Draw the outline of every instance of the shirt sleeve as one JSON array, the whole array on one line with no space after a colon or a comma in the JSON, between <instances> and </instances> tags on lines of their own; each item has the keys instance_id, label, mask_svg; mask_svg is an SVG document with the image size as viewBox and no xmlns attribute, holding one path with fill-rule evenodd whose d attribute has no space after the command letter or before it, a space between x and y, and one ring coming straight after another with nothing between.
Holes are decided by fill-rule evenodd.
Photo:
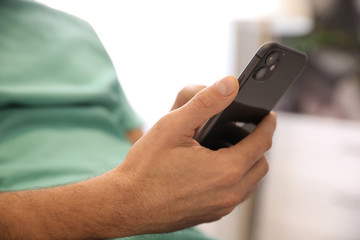
<instances>
[{"instance_id":1,"label":"shirt sleeve","mask_svg":"<svg viewBox=\"0 0 360 240\"><path fill-rule=\"evenodd\" d=\"M137 128L141 128L143 126L143 122L135 111L129 103L123 90L118 81L116 85L115 85L113 90L115 91L117 104L116 105L116 113L118 121L118 122L122 128L126 131L132 130Z\"/></svg>"}]
</instances>

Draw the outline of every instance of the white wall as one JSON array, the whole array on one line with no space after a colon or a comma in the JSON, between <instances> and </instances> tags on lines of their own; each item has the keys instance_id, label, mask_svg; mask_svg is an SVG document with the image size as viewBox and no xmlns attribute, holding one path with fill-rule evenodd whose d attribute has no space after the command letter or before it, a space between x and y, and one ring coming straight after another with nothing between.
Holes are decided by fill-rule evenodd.
<instances>
[{"instance_id":1,"label":"white wall","mask_svg":"<svg viewBox=\"0 0 360 240\"><path fill-rule=\"evenodd\" d=\"M122 1L110 0L78 1L62 0L40 0L40 2L78 16L90 22L97 32L113 61L121 83L132 105L144 121L146 129L153 125L161 116L168 112L178 91L187 84L194 83L208 85L228 74L235 74L231 66L232 59L231 22L241 19L258 19L268 15L278 8L278 0L254 0L250 1L242 0L187 0L177 1L155 0L151 1L143 0Z\"/></svg>"}]
</instances>

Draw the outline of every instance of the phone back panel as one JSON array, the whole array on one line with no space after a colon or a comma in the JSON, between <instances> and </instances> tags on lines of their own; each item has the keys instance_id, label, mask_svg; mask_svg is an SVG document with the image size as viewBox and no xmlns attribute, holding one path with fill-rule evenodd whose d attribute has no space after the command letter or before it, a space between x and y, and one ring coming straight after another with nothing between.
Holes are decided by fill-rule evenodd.
<instances>
[{"instance_id":1,"label":"phone back panel","mask_svg":"<svg viewBox=\"0 0 360 240\"><path fill-rule=\"evenodd\" d=\"M238 79L240 84L239 92L235 99L226 109L209 120L194 139L204 146L214 149L222 147L221 143L217 144L216 141L222 138L228 141L228 145L232 145L239 141L255 128L258 123L272 110L283 95L300 74L306 65L307 59L306 55L302 53L277 43L271 42L263 45L254 56ZM240 122L244 124L241 130L238 130ZM258 77L261 71L265 72L263 77ZM275 60L270 57L274 55L277 57ZM237 129L230 127L235 124Z\"/></svg>"}]
</instances>

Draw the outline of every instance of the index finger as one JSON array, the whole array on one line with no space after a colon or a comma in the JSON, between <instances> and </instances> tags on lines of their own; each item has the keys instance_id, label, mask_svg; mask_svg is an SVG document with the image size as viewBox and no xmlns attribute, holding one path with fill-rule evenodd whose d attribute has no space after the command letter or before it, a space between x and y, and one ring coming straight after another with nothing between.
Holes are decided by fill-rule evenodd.
<instances>
[{"instance_id":1,"label":"index finger","mask_svg":"<svg viewBox=\"0 0 360 240\"><path fill-rule=\"evenodd\" d=\"M264 155L264 153L270 149L272 145L272 139L276 126L276 116L275 112L270 112L259 124L254 131L238 143L230 148L229 149L231 153L237 153L237 161L240 153L244 164L249 168L259 159Z\"/></svg>"}]
</instances>

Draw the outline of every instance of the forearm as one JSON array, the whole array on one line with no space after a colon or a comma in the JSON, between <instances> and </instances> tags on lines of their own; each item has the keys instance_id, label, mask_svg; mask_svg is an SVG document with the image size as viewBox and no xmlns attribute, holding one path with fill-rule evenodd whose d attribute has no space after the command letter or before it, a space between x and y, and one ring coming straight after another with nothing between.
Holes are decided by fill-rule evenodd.
<instances>
[{"instance_id":1,"label":"forearm","mask_svg":"<svg viewBox=\"0 0 360 240\"><path fill-rule=\"evenodd\" d=\"M132 222L134 211L128 208L131 204L131 200L127 201L128 186L124 179L119 180L117 175L110 172L99 177L71 185L47 189L4 193L0 194L0 239L98 239L127 236L135 234Z\"/></svg>"}]
</instances>

